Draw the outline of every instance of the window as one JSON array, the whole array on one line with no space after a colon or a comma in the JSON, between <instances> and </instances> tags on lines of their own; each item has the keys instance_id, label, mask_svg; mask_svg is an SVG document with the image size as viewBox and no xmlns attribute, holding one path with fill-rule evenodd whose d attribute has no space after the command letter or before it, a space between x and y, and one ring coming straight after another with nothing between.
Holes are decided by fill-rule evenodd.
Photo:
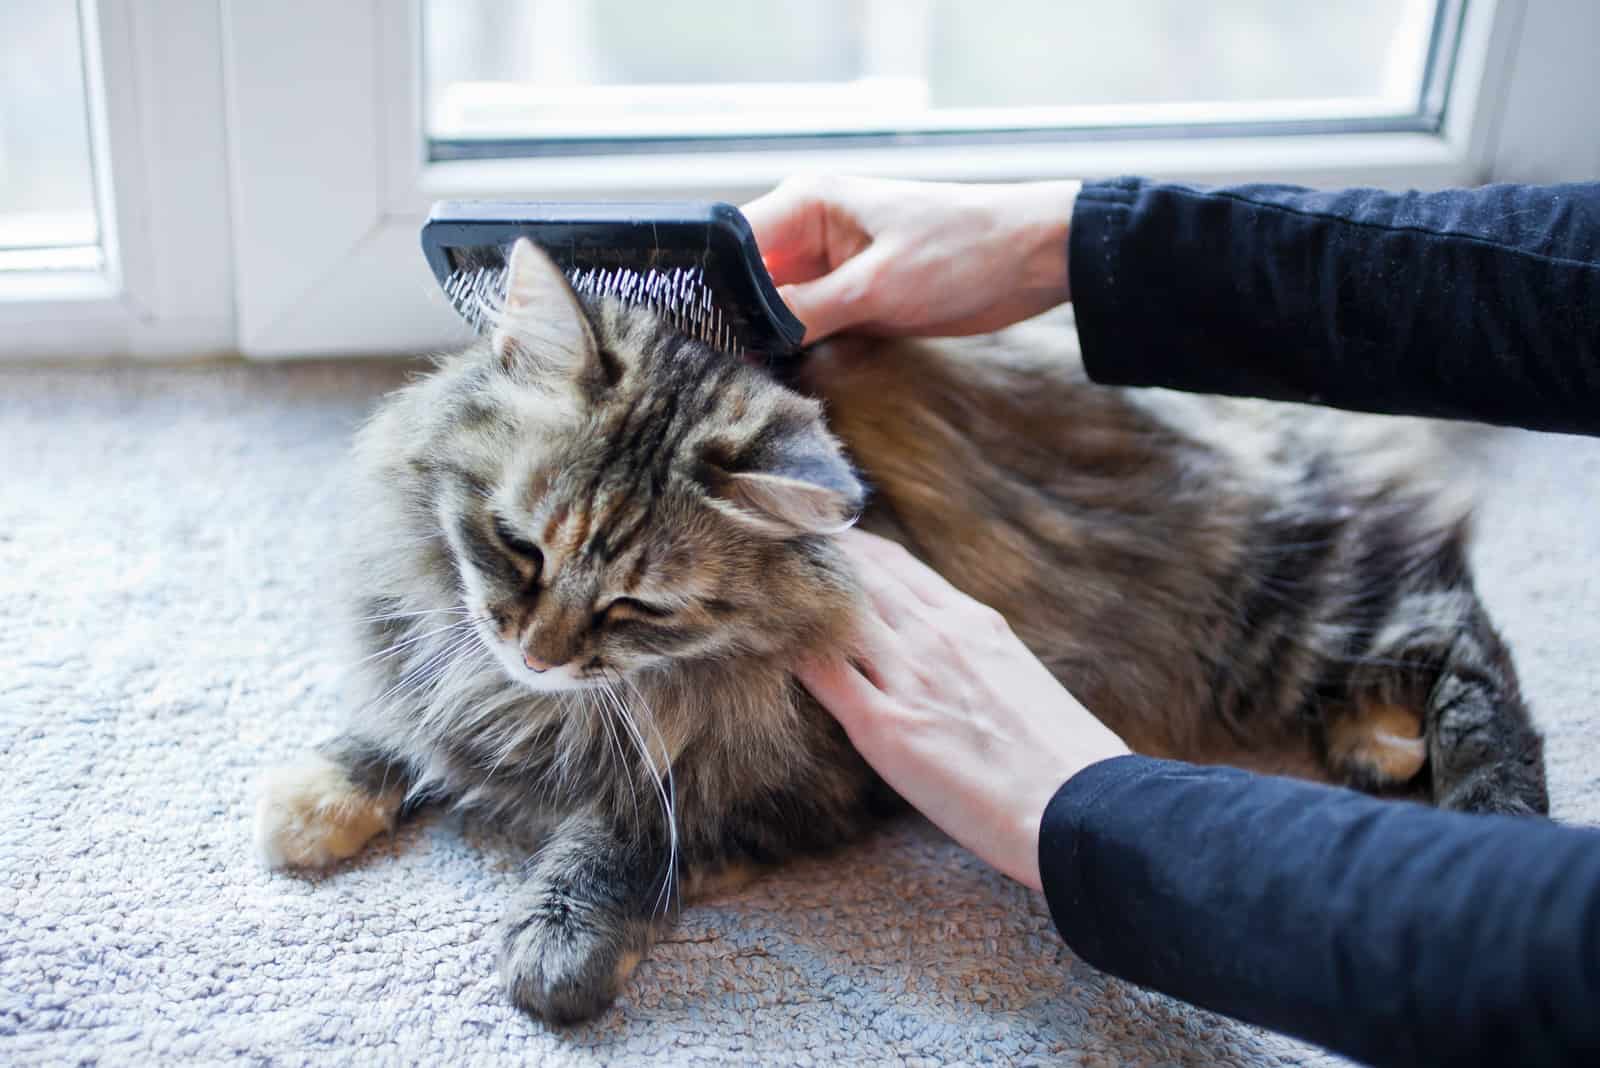
<instances>
[{"instance_id":1,"label":"window","mask_svg":"<svg viewBox=\"0 0 1600 1068\"><path fill-rule=\"evenodd\" d=\"M99 270L103 264L92 160L82 29L76 5L66 0L9 0L0 10L0 40L5 41L5 61L0 64L0 271Z\"/></svg>"},{"instance_id":2,"label":"window","mask_svg":"<svg viewBox=\"0 0 1600 1068\"><path fill-rule=\"evenodd\" d=\"M417 228L435 199L748 199L790 174L821 170L906 177L992 181L1130 172L1197 181L1268 180L1428 187L1477 181L1487 168L1512 54L1537 20L1544 50L1559 42L1569 92L1596 69L1571 40L1597 20L1592 0L1353 0L1311 5L1268 0L983 0L397 0L375 5L316 5L317 35L301 33L312 3L227 5L239 331L242 348L257 355L417 349L460 342L462 328L417 255ZM1574 132L1584 125L1574 103L1559 110Z\"/></svg>"},{"instance_id":3,"label":"window","mask_svg":"<svg viewBox=\"0 0 1600 1068\"><path fill-rule=\"evenodd\" d=\"M1452 0L1345 0L1332 4L1287 4L1277 0L1134 0L1096 5L1049 0L768 0L735 5L718 0L568 0L427 0L423 12L426 134L435 160L716 145L737 138L745 148L811 139L955 141L976 136L1084 134L1137 128L1436 129L1443 95L1427 93L1430 78L1442 87L1463 7Z\"/></svg>"},{"instance_id":4,"label":"window","mask_svg":"<svg viewBox=\"0 0 1600 1068\"><path fill-rule=\"evenodd\" d=\"M237 351L224 132L220 10L216 0L162 0L161 4L105 0L0 0L0 357L192 356Z\"/></svg>"},{"instance_id":5,"label":"window","mask_svg":"<svg viewBox=\"0 0 1600 1068\"><path fill-rule=\"evenodd\" d=\"M248 355L254 357L416 352L461 341L463 327L435 286L417 247L418 228L435 199L748 199L794 172L817 171L982 181L1132 173L1203 182L1258 181L1427 187L1491 180L1570 181L1600 175L1595 100L1600 100L1600 5L1591 0L1115 0L351 0L0 0L0 357Z\"/></svg>"}]
</instances>

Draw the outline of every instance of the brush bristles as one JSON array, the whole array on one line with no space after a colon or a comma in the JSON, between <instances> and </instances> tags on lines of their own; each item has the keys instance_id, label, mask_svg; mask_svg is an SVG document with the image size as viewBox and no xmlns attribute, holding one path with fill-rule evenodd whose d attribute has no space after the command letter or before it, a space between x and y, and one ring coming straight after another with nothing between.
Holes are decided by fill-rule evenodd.
<instances>
[{"instance_id":1,"label":"brush bristles","mask_svg":"<svg viewBox=\"0 0 1600 1068\"><path fill-rule=\"evenodd\" d=\"M653 312L674 330L697 339L718 350L738 354L740 349L736 334L713 299L713 295L699 267L666 270L592 269L566 271L569 282L580 297L596 300L609 297ZM504 304L507 268L485 266L452 273L442 288L459 315L478 333L490 329Z\"/></svg>"},{"instance_id":2,"label":"brush bristles","mask_svg":"<svg viewBox=\"0 0 1600 1068\"><path fill-rule=\"evenodd\" d=\"M457 312L475 332L482 333L491 328L503 308L506 279L506 268L502 266L459 270L451 274L442 285L443 291Z\"/></svg>"}]
</instances>

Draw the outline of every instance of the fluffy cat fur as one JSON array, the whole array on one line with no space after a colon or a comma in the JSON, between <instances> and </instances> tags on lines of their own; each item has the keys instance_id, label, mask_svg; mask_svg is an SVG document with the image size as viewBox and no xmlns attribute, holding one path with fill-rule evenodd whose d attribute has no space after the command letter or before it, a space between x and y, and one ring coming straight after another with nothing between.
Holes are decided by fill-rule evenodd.
<instances>
[{"instance_id":1,"label":"fluffy cat fur","mask_svg":"<svg viewBox=\"0 0 1600 1068\"><path fill-rule=\"evenodd\" d=\"M859 591L831 536L855 519L867 496L836 435L874 489L863 523L898 540L976 598L994 606L1067 687L1140 752L1288 772L1467 809L1540 814L1547 808L1541 752L1507 653L1473 592L1465 554L1465 512L1394 461L1422 455L1396 426L1284 407L1089 386L1058 329L1030 325L995 337L935 343L843 339L811 354L798 392L614 302L581 303L549 260L520 242L497 331L389 398L358 437L358 525L352 537L370 696L339 736L264 782L255 827L262 857L273 866L321 867L353 854L412 804L431 799L470 807L537 843L500 934L500 971L513 1001L550 1022L578 1021L604 1009L684 900L795 854L843 843L896 803L790 672L807 651L849 647Z\"/></svg>"}]
</instances>

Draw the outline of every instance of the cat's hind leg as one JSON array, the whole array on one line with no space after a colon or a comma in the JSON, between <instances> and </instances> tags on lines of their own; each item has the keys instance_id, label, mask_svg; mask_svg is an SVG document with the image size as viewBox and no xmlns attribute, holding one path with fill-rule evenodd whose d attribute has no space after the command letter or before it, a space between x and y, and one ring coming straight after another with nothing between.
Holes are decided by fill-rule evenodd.
<instances>
[{"instance_id":1,"label":"cat's hind leg","mask_svg":"<svg viewBox=\"0 0 1600 1068\"><path fill-rule=\"evenodd\" d=\"M1427 743L1423 735L1423 714L1421 708L1380 700L1366 700L1333 721L1328 730L1327 745L1329 763L1342 772L1348 784L1376 792L1397 788L1411 782L1424 767L1427 757Z\"/></svg>"},{"instance_id":2,"label":"cat's hind leg","mask_svg":"<svg viewBox=\"0 0 1600 1068\"><path fill-rule=\"evenodd\" d=\"M1488 622L1480 605L1470 623L1455 639L1443 669L1427 700L1427 731L1431 788L1435 803L1446 808L1514 814L1548 814L1549 806L1541 735L1533 728L1502 640Z\"/></svg>"},{"instance_id":3,"label":"cat's hind leg","mask_svg":"<svg viewBox=\"0 0 1600 1068\"><path fill-rule=\"evenodd\" d=\"M410 778L373 744L347 733L327 742L294 763L271 770L263 777L258 792L254 829L255 848L262 863L271 868L323 868L354 855L376 835L392 829L403 805Z\"/></svg>"},{"instance_id":4,"label":"cat's hind leg","mask_svg":"<svg viewBox=\"0 0 1600 1068\"><path fill-rule=\"evenodd\" d=\"M1548 802L1541 739L1531 722L1508 650L1488 619L1462 569L1447 588L1415 589L1399 596L1386 624L1373 637L1355 673L1350 706L1327 725L1326 745L1330 767L1352 786L1380 792L1422 788L1440 808L1515 814L1547 814Z\"/></svg>"}]
</instances>

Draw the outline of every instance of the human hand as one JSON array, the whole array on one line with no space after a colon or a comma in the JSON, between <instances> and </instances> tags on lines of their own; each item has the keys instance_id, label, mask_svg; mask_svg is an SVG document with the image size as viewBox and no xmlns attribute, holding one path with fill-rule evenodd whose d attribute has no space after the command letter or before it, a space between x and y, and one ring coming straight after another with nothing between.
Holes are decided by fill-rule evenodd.
<instances>
[{"instance_id":1,"label":"human hand","mask_svg":"<svg viewBox=\"0 0 1600 1068\"><path fill-rule=\"evenodd\" d=\"M1025 319L1070 299L1067 268L1067 233L1080 182L1068 181L981 185L847 178L792 178L743 208L783 299L806 326L807 343L854 326L885 334L949 336L988 332Z\"/></svg>"},{"instance_id":2,"label":"human hand","mask_svg":"<svg viewBox=\"0 0 1600 1068\"><path fill-rule=\"evenodd\" d=\"M962 593L898 545L873 535L853 530L839 537L869 595L871 609L859 623L859 667L838 656L801 667L798 678L841 723L859 752L897 792L950 835L1000 871L1033 889L1041 889L1038 848L1041 819L1052 796L1067 779L1090 764L1130 752L1125 744L1067 692L1021 642L999 614Z\"/></svg>"}]
</instances>

